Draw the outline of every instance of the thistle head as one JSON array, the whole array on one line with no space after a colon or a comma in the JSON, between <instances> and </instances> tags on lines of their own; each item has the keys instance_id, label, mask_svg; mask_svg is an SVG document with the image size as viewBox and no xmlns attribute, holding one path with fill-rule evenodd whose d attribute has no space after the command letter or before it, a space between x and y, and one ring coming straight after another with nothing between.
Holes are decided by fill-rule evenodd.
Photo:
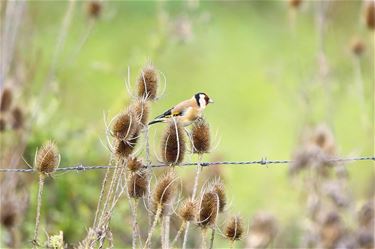
<instances>
[{"instance_id":1,"label":"thistle head","mask_svg":"<svg viewBox=\"0 0 375 249\"><path fill-rule=\"evenodd\" d=\"M132 137L137 129L137 123L135 118L132 114L132 112L126 111L128 112L123 112L117 115L114 119L113 124L111 128L112 135L116 137L118 139L126 141L127 140Z\"/></svg>"},{"instance_id":2,"label":"thistle head","mask_svg":"<svg viewBox=\"0 0 375 249\"><path fill-rule=\"evenodd\" d=\"M135 157L130 156L130 157L127 158L127 167L131 172L135 172L141 169L143 166L142 162Z\"/></svg>"},{"instance_id":3,"label":"thistle head","mask_svg":"<svg viewBox=\"0 0 375 249\"><path fill-rule=\"evenodd\" d=\"M197 223L198 226L204 229L212 226L216 223L216 219L218 214L218 202L219 202L217 194L213 191L207 191L205 192L204 192L199 202L198 207L198 211L196 219Z\"/></svg>"},{"instance_id":4,"label":"thistle head","mask_svg":"<svg viewBox=\"0 0 375 249\"><path fill-rule=\"evenodd\" d=\"M59 166L60 160L60 154L59 154L57 146L51 141L49 141L45 144L37 151L35 159L35 166L34 166L38 172L45 175L53 173L57 168Z\"/></svg>"},{"instance_id":5,"label":"thistle head","mask_svg":"<svg viewBox=\"0 0 375 249\"><path fill-rule=\"evenodd\" d=\"M153 195L153 201L155 204L155 206L159 206L163 207L166 205L170 204L173 200L177 191L176 177L175 173L171 172L167 172L169 173L164 174L156 185L155 188Z\"/></svg>"}]
</instances>

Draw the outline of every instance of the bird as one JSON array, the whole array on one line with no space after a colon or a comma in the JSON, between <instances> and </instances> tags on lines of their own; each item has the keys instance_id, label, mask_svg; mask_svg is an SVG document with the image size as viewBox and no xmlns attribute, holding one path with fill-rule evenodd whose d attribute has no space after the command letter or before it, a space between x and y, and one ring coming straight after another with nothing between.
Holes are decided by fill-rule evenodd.
<instances>
[{"instance_id":1,"label":"bird","mask_svg":"<svg viewBox=\"0 0 375 249\"><path fill-rule=\"evenodd\" d=\"M175 117L180 124L185 127L189 125L199 118L202 117L203 111L209 103L214 103L214 101L206 94L202 92L198 92L200 93L195 94L192 98L181 102L163 113L147 124L150 125L162 122L166 122L172 118Z\"/></svg>"}]
</instances>

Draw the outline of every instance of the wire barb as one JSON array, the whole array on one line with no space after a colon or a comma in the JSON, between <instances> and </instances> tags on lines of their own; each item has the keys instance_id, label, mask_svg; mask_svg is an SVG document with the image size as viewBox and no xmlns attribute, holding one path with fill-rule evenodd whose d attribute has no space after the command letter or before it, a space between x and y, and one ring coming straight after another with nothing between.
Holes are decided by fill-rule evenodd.
<instances>
[{"instance_id":1,"label":"wire barb","mask_svg":"<svg viewBox=\"0 0 375 249\"><path fill-rule=\"evenodd\" d=\"M247 161L225 161L203 162L187 162L179 164L179 166L184 167L191 166L195 166L199 164L203 167L219 165L260 165L281 164L288 164L293 162L293 160L268 160L265 156L261 160ZM89 170L110 169L115 169L116 166L107 165L87 166L81 164L74 166L59 168L57 168L56 171L85 171ZM329 162L335 162L335 163L339 162L360 161L375 161L375 155L373 156L354 157L346 158L332 158L325 161ZM34 169L27 168L23 169L14 169L11 168L7 169L0 169L0 173L35 173ZM169 164L160 163L151 165L152 168L156 168L169 167Z\"/></svg>"}]
</instances>

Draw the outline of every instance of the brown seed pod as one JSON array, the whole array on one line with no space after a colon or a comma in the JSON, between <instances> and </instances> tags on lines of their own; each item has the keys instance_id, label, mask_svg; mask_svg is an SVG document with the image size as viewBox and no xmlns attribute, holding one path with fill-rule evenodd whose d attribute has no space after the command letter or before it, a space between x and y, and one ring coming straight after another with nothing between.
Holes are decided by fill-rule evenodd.
<instances>
[{"instance_id":1,"label":"brown seed pod","mask_svg":"<svg viewBox=\"0 0 375 249\"><path fill-rule=\"evenodd\" d=\"M119 158L126 159L133 151L136 145L136 143L138 139L138 133L136 133L127 141L125 141L118 139L115 140L114 150L114 154Z\"/></svg>"},{"instance_id":2,"label":"brown seed pod","mask_svg":"<svg viewBox=\"0 0 375 249\"><path fill-rule=\"evenodd\" d=\"M146 101L142 100L138 100L133 104L131 108L130 108L134 115L134 118L135 116L137 122L142 125L146 125L148 120L149 114L149 105Z\"/></svg>"},{"instance_id":3,"label":"brown seed pod","mask_svg":"<svg viewBox=\"0 0 375 249\"><path fill-rule=\"evenodd\" d=\"M161 150L163 162L170 165L177 165L183 161L186 148L185 145L185 138L182 126L176 120L171 120L168 125L167 129L162 140L162 146Z\"/></svg>"},{"instance_id":4,"label":"brown seed pod","mask_svg":"<svg viewBox=\"0 0 375 249\"><path fill-rule=\"evenodd\" d=\"M275 237L277 232L277 228L276 221L273 215L266 213L257 213L253 218L251 222L249 233L248 235L246 248L266 248L272 241Z\"/></svg>"},{"instance_id":5,"label":"brown seed pod","mask_svg":"<svg viewBox=\"0 0 375 249\"><path fill-rule=\"evenodd\" d=\"M223 212L226 205L226 196L225 192L224 185L221 181L216 181L218 182L215 182L212 188L213 190L217 195L219 203L219 212Z\"/></svg>"},{"instance_id":6,"label":"brown seed pod","mask_svg":"<svg viewBox=\"0 0 375 249\"><path fill-rule=\"evenodd\" d=\"M193 153L201 154L206 153L208 153L210 149L210 137L209 126L207 122L203 119L200 119L195 122L194 123L192 129L192 137L193 147L192 149Z\"/></svg>"},{"instance_id":7,"label":"brown seed pod","mask_svg":"<svg viewBox=\"0 0 375 249\"><path fill-rule=\"evenodd\" d=\"M158 83L159 79L157 71L153 65L151 64L147 64L142 70L140 75L138 79L138 96L143 99L146 100L155 100L157 96L157 91Z\"/></svg>"},{"instance_id":8,"label":"brown seed pod","mask_svg":"<svg viewBox=\"0 0 375 249\"><path fill-rule=\"evenodd\" d=\"M226 227L225 234L226 238L233 241L236 240L240 240L242 236L243 232L242 222L240 218L237 216L233 216L230 220Z\"/></svg>"},{"instance_id":9,"label":"brown seed pod","mask_svg":"<svg viewBox=\"0 0 375 249\"><path fill-rule=\"evenodd\" d=\"M89 17L94 18L98 18L100 16L102 9L102 3L100 1L92 0L87 3L87 12L89 16Z\"/></svg>"},{"instance_id":10,"label":"brown seed pod","mask_svg":"<svg viewBox=\"0 0 375 249\"><path fill-rule=\"evenodd\" d=\"M12 201L6 201L6 202L2 204L2 206L0 210L1 223L4 227L9 229L13 227L16 223L18 218L16 203Z\"/></svg>"},{"instance_id":11,"label":"brown seed pod","mask_svg":"<svg viewBox=\"0 0 375 249\"><path fill-rule=\"evenodd\" d=\"M196 204L194 201L190 200L186 200L179 209L178 214L184 222L185 221L193 221L196 215L197 207L196 209Z\"/></svg>"},{"instance_id":12,"label":"brown seed pod","mask_svg":"<svg viewBox=\"0 0 375 249\"><path fill-rule=\"evenodd\" d=\"M297 8L295 9L299 8L302 3L302 0L289 0L289 6L292 8Z\"/></svg>"},{"instance_id":13,"label":"brown seed pod","mask_svg":"<svg viewBox=\"0 0 375 249\"><path fill-rule=\"evenodd\" d=\"M367 26L370 29L375 30L375 1L371 0L369 1L367 1L367 3L365 7L365 18Z\"/></svg>"},{"instance_id":14,"label":"brown seed pod","mask_svg":"<svg viewBox=\"0 0 375 249\"><path fill-rule=\"evenodd\" d=\"M202 228L206 228L215 224L218 211L218 197L216 193L212 191L208 191L210 192L205 192L201 198L199 205L197 219L197 225L201 227Z\"/></svg>"},{"instance_id":15,"label":"brown seed pod","mask_svg":"<svg viewBox=\"0 0 375 249\"><path fill-rule=\"evenodd\" d=\"M6 121L0 114L0 132L1 132L5 131L6 127Z\"/></svg>"},{"instance_id":16,"label":"brown seed pod","mask_svg":"<svg viewBox=\"0 0 375 249\"><path fill-rule=\"evenodd\" d=\"M363 41L359 38L354 38L351 43L351 50L353 54L354 55L359 57L360 56L363 54L366 48L366 47Z\"/></svg>"},{"instance_id":17,"label":"brown seed pod","mask_svg":"<svg viewBox=\"0 0 375 249\"><path fill-rule=\"evenodd\" d=\"M143 166L142 162L135 157L128 157L127 162L127 167L130 171L135 172L141 169Z\"/></svg>"},{"instance_id":18,"label":"brown seed pod","mask_svg":"<svg viewBox=\"0 0 375 249\"><path fill-rule=\"evenodd\" d=\"M157 184L154 191L153 196L153 200L156 205L155 206L159 205L163 207L165 205L169 204L174 198L175 194L177 190L176 180L176 176L173 172L169 172L164 175L163 175L161 179Z\"/></svg>"},{"instance_id":19,"label":"brown seed pod","mask_svg":"<svg viewBox=\"0 0 375 249\"><path fill-rule=\"evenodd\" d=\"M13 95L12 91L8 88L4 88L1 95L0 107L0 111L3 112L4 112L10 109L11 105L12 105Z\"/></svg>"},{"instance_id":20,"label":"brown seed pod","mask_svg":"<svg viewBox=\"0 0 375 249\"><path fill-rule=\"evenodd\" d=\"M12 111L12 128L16 130L22 128L24 124L24 115L22 109L19 107L15 107Z\"/></svg>"},{"instance_id":21,"label":"brown seed pod","mask_svg":"<svg viewBox=\"0 0 375 249\"><path fill-rule=\"evenodd\" d=\"M60 157L57 146L52 141L48 141L47 143L42 146L40 150L37 151L35 161L35 166L37 171L43 174L49 174L54 172L59 165L60 161Z\"/></svg>"},{"instance_id":22,"label":"brown seed pod","mask_svg":"<svg viewBox=\"0 0 375 249\"><path fill-rule=\"evenodd\" d=\"M140 198L144 196L147 190L148 180L147 182L147 177L145 171L142 171L138 172L131 174L128 184L128 192L130 197L135 199Z\"/></svg>"},{"instance_id":23,"label":"brown seed pod","mask_svg":"<svg viewBox=\"0 0 375 249\"><path fill-rule=\"evenodd\" d=\"M123 140L127 140L132 137L137 129L137 123L135 118L132 114L132 112L123 112L116 116L113 123L112 128L112 134L118 139Z\"/></svg>"}]
</instances>

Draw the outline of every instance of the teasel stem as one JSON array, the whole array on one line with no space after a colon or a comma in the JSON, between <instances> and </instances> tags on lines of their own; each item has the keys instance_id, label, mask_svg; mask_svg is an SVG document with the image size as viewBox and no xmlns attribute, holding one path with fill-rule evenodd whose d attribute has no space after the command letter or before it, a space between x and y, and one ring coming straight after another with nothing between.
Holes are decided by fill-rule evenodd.
<instances>
[{"instance_id":1,"label":"teasel stem","mask_svg":"<svg viewBox=\"0 0 375 249\"><path fill-rule=\"evenodd\" d=\"M212 249L213 247L214 240L215 238L215 234L216 230L215 227L212 227L211 239L210 240L210 245L209 249Z\"/></svg>"},{"instance_id":2,"label":"teasel stem","mask_svg":"<svg viewBox=\"0 0 375 249\"><path fill-rule=\"evenodd\" d=\"M101 190L98 202L97 207L93 224L94 227L96 227L97 220L100 209L101 204L103 197L105 188L108 178L110 169L108 167L105 174L105 176L102 183Z\"/></svg>"},{"instance_id":3,"label":"teasel stem","mask_svg":"<svg viewBox=\"0 0 375 249\"><path fill-rule=\"evenodd\" d=\"M206 238L207 230L208 229L204 228L202 229L201 230L201 238L202 236L201 241L201 249L206 249L207 247Z\"/></svg>"},{"instance_id":4,"label":"teasel stem","mask_svg":"<svg viewBox=\"0 0 375 249\"><path fill-rule=\"evenodd\" d=\"M145 151L145 161L147 168L147 179L148 183L147 190L147 201L148 207L151 207L151 178L152 170L150 158L150 153L149 134L149 127L147 126L145 126L144 130L145 144L146 142ZM151 211L147 211L149 212L149 217L148 221L149 225L149 228L151 228L152 222L152 218Z\"/></svg>"},{"instance_id":5,"label":"teasel stem","mask_svg":"<svg viewBox=\"0 0 375 249\"><path fill-rule=\"evenodd\" d=\"M235 240L231 240L230 243L229 249L233 249L234 247Z\"/></svg>"},{"instance_id":6,"label":"teasel stem","mask_svg":"<svg viewBox=\"0 0 375 249\"><path fill-rule=\"evenodd\" d=\"M40 214L42 202L42 196L44 185L46 175L39 173L39 184L38 189L37 206L36 217L34 234L33 243L34 243L33 248L37 248L35 247L38 245L37 241L39 232L40 218Z\"/></svg>"},{"instance_id":7,"label":"teasel stem","mask_svg":"<svg viewBox=\"0 0 375 249\"><path fill-rule=\"evenodd\" d=\"M357 57L355 58L354 59L354 63L356 82L357 88L359 101L360 107L362 110L362 120L367 127L368 124L368 118L366 105L365 100L365 95L363 79L361 67L361 63L359 58Z\"/></svg>"},{"instance_id":8,"label":"teasel stem","mask_svg":"<svg viewBox=\"0 0 375 249\"><path fill-rule=\"evenodd\" d=\"M160 204L158 204L155 216L154 215L154 219L152 225L150 229L145 243L145 247L143 248L149 248L150 243L152 236L153 233L155 229L160 216L161 215L162 207Z\"/></svg>"},{"instance_id":9,"label":"teasel stem","mask_svg":"<svg viewBox=\"0 0 375 249\"><path fill-rule=\"evenodd\" d=\"M163 249L167 249L169 248L169 244L170 226L170 215L165 215L163 218L163 224L162 228L163 228L162 238L163 238L162 242L162 247Z\"/></svg>"},{"instance_id":10,"label":"teasel stem","mask_svg":"<svg viewBox=\"0 0 375 249\"><path fill-rule=\"evenodd\" d=\"M173 248L178 239L181 235L184 230L185 230L187 223L186 221L183 221L177 233L172 242L170 247Z\"/></svg>"},{"instance_id":11,"label":"teasel stem","mask_svg":"<svg viewBox=\"0 0 375 249\"><path fill-rule=\"evenodd\" d=\"M202 170L202 167L200 163L202 160L202 154L198 154L197 169L194 181L193 191L192 196L192 201L196 200L195 199L198 186L199 178L200 174ZM186 246L188 235L190 224L190 222L187 222L186 225L186 227L184 235L182 249L186 249Z\"/></svg>"}]
</instances>

